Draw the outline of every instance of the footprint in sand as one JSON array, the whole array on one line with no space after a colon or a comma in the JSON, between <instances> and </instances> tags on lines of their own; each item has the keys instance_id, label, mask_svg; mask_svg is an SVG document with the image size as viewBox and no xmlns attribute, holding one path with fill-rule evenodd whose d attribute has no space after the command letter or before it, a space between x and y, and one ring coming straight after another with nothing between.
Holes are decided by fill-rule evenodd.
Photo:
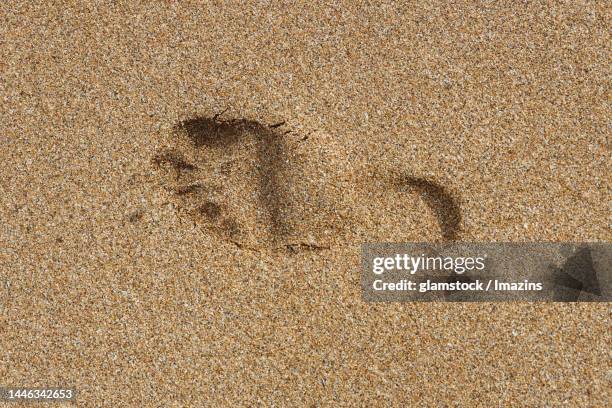
<instances>
[{"instance_id":1,"label":"footprint in sand","mask_svg":"<svg viewBox=\"0 0 612 408\"><path fill-rule=\"evenodd\" d=\"M162 150L153 158L154 165L165 172L164 185L174 196L182 213L188 214L211 232L238 245L255 249L267 247L306 248L317 249L316 241L301 240L300 233L304 223L315 218L321 220L325 210L316 196L300 188L306 185L300 182L300 163L305 162L299 150L288 146L303 142L303 137L291 135L282 122L269 125L246 119L220 120L218 115L213 117L200 117L184 121L178 124L171 136L170 147ZM310 226L325 229L320 222Z\"/></svg>"},{"instance_id":2,"label":"footprint in sand","mask_svg":"<svg viewBox=\"0 0 612 408\"><path fill-rule=\"evenodd\" d=\"M287 129L284 122L268 124L246 119L223 120L217 115L211 117L196 117L177 124L168 141L168 147L159 151L153 159L153 164L163 172L163 185L173 196L181 213L187 215L217 237L245 248L260 250L268 248L296 250L314 250L328 248L340 238L356 237L367 238L367 231L358 231L367 225L354 210L352 201L344 199L343 191L351 187L344 176L325 169L326 160L318 155L322 152L304 143L308 137L294 133ZM459 206L453 196L440 185L425 179L406 176L399 176L390 178L384 189L396 192L398 198L407 197L407 192L417 193L437 219L443 240L452 241L456 239L461 226L461 214ZM364 177L355 177L357 184L368 185ZM380 205L385 203L376 202L371 205Z\"/></svg>"}]
</instances>

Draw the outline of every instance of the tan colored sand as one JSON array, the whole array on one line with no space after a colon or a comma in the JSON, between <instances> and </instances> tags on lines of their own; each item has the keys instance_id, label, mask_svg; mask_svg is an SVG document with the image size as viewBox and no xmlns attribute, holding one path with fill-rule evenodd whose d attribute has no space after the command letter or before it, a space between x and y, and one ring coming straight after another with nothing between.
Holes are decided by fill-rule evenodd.
<instances>
[{"instance_id":1,"label":"tan colored sand","mask_svg":"<svg viewBox=\"0 0 612 408\"><path fill-rule=\"evenodd\" d=\"M365 241L420 241L444 239L436 214L418 189L394 184L401 177L424 178L444 188L460 208L462 220L455 239L481 241L536 240L610 241L610 163L609 159L610 11L604 2L420 2L406 6L391 2L374 6L349 1L325 6L309 2L280 4L132 2L122 5L3 2L0 15L0 385L74 385L79 391L79 406L314 406L604 406L610 397L610 308L608 304L365 304L359 289L359 245ZM267 125L282 122L285 161L278 175L283 191L277 211L288 231L271 240L270 207L263 206L256 170L270 155L256 156L257 138L212 152L198 151L177 135L176 124L195 117L210 117L227 109L222 118L255 121ZM203 168L189 180L209 185L219 213L243 227L234 243L218 221L195 219L188 212L202 203L172 193L179 179L153 158L171 148Z\"/></svg>"}]
</instances>

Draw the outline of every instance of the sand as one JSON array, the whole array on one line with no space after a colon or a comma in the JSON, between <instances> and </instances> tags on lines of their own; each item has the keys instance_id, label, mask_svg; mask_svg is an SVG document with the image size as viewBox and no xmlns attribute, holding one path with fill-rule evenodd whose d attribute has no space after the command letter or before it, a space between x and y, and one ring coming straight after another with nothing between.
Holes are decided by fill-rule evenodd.
<instances>
[{"instance_id":1,"label":"sand","mask_svg":"<svg viewBox=\"0 0 612 408\"><path fill-rule=\"evenodd\" d=\"M0 11L0 386L75 386L79 406L506 406L604 406L610 400L610 304L446 304L371 304L363 302L359 284L360 244L369 241L610 241L610 162L609 158L610 8L603 2L419 2L404 6L393 2L372 6L352 1L326 4L216 2L197 4L166 2L52 5L47 2L4 2ZM222 144L205 138L210 131L224 135Z\"/></svg>"}]
</instances>

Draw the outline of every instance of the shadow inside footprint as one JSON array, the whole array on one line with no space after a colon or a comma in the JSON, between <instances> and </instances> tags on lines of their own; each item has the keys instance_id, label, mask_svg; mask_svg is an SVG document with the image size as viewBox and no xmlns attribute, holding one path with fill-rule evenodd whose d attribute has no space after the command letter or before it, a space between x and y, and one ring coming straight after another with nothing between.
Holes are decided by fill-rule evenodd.
<instances>
[{"instance_id":1,"label":"shadow inside footprint","mask_svg":"<svg viewBox=\"0 0 612 408\"><path fill-rule=\"evenodd\" d=\"M462 220L460 207L455 197L441 185L427 179L410 176L402 176L397 184L401 188L409 187L417 191L434 213L438 221L444 240L451 242L456 240L461 230L461 224Z\"/></svg>"},{"instance_id":2,"label":"shadow inside footprint","mask_svg":"<svg viewBox=\"0 0 612 408\"><path fill-rule=\"evenodd\" d=\"M235 144L243 142L245 137L251 136L256 138L258 161L258 177L261 205L268 214L271 231L271 235L276 239L281 239L289 233L285 220L285 207L287 203L283 175L287 173L285 166L285 147L282 133L275 130L275 125L265 125L258 122L244 119L230 120L219 120L215 117L199 117L184 121L178 125L183 129L196 148L227 149Z\"/></svg>"},{"instance_id":3,"label":"shadow inside footprint","mask_svg":"<svg viewBox=\"0 0 612 408\"><path fill-rule=\"evenodd\" d=\"M215 226L217 230L223 230L226 236L233 238L240 234L243 225L250 224L252 231L268 230L266 241L280 243L290 234L290 228L286 220L291 212L287 193L288 173L284 133L278 129L278 125L266 125L255 121L243 119L221 120L216 115L212 117L199 117L188 119L177 124L174 132L179 150L183 146L182 155L173 150L159 153L152 159L155 165L168 167L176 172L179 185L171 189L177 196L189 201L189 207L194 208L197 218ZM210 190L221 183L232 184L223 188L234 190L234 194L221 195L221 200L244 200L234 205L234 213L243 212L244 207L253 206L253 211L249 219L244 219L240 223L236 218L236 214L225 214L228 207L211 199ZM263 213L266 219L257 225L253 218L259 217ZM181 138L188 140L186 151L184 143L180 143ZM197 173L189 178L184 175L189 172ZM244 194L244 190L253 190L253 194Z\"/></svg>"},{"instance_id":4,"label":"shadow inside footprint","mask_svg":"<svg viewBox=\"0 0 612 408\"><path fill-rule=\"evenodd\" d=\"M226 147L241 140L242 133L241 124L249 124L249 122L244 120L220 121L214 117L210 118L204 117L198 117L183 121L178 126L186 131L187 135L193 143L196 148L208 147L213 148ZM258 124L256 121L252 123Z\"/></svg>"}]
</instances>

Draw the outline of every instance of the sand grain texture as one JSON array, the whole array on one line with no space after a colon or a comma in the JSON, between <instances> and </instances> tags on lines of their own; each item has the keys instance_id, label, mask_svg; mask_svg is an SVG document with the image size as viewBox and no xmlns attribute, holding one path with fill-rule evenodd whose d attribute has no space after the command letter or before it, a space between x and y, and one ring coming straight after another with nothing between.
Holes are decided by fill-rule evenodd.
<instances>
[{"instance_id":1,"label":"sand grain texture","mask_svg":"<svg viewBox=\"0 0 612 408\"><path fill-rule=\"evenodd\" d=\"M3 2L0 14L0 385L74 385L79 389L79 406L388 406L605 406L610 398L610 307L604 304L365 304L359 289L359 245L365 241L438 241L449 239L480 241L610 241L610 163L609 159L610 9L604 2L385 2L375 7L352 1L326 5L303 2L274 3L214 2L198 4L155 2L52 4L48 2ZM240 129L218 140L190 138L188 129L229 120Z\"/></svg>"}]
</instances>

